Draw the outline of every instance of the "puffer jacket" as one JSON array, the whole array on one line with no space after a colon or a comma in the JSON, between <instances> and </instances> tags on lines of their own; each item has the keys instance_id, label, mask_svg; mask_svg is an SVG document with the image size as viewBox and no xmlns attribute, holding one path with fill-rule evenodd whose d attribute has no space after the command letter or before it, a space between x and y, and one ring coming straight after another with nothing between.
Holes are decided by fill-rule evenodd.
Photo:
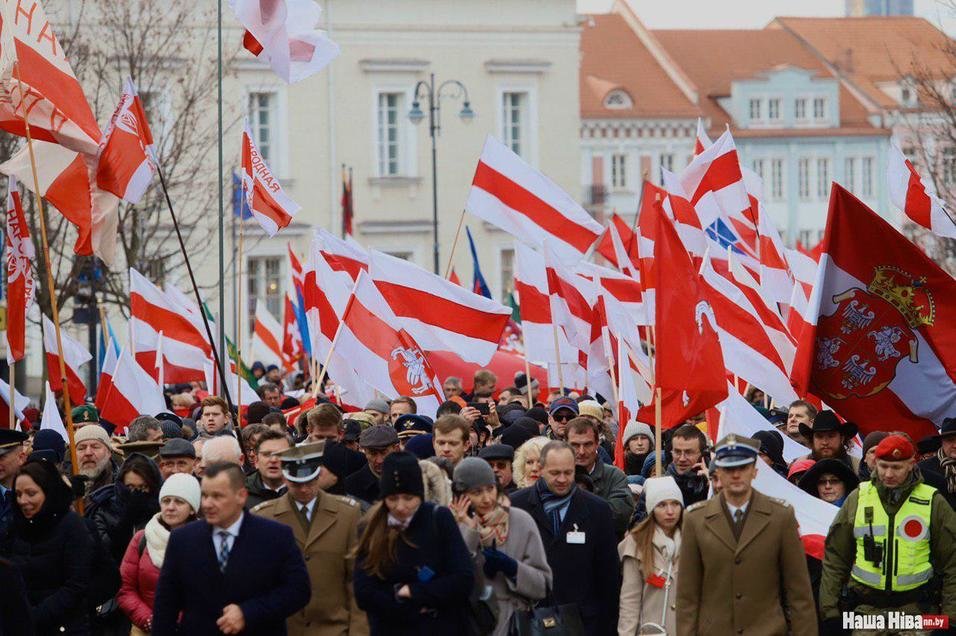
<instances>
[{"instance_id":1,"label":"puffer jacket","mask_svg":"<svg viewBox=\"0 0 956 636\"><path fill-rule=\"evenodd\" d=\"M127 458L120 469L115 483L106 485L91 494L89 507L85 511L86 518L91 520L101 541L106 547L114 562L118 566L134 533L143 528L150 518L159 511L158 494L162 480L157 466L153 461L141 454L135 453ZM146 475L150 490L146 493L131 490L123 484L123 476L135 467L138 473Z\"/></svg>"}]
</instances>

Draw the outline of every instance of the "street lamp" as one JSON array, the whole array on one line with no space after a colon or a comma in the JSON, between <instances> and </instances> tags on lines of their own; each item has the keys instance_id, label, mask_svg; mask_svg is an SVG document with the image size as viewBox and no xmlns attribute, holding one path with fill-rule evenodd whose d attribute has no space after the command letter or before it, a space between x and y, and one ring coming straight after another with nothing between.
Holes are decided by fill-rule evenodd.
<instances>
[{"instance_id":1,"label":"street lamp","mask_svg":"<svg viewBox=\"0 0 956 636\"><path fill-rule=\"evenodd\" d=\"M447 80L436 87L434 73L428 81L422 80L418 81L414 90L414 100L408 115L409 120L416 125L425 119L425 114L421 108L421 102L427 98L428 103L429 133L431 141L432 192L433 204L433 241L434 273L440 275L439 254L438 216L436 140L441 128L440 121L441 99L445 97L455 99L462 98L462 107L458 115L463 123L468 124L474 119L475 113L471 107L467 90L463 83L457 80Z\"/></svg>"}]
</instances>

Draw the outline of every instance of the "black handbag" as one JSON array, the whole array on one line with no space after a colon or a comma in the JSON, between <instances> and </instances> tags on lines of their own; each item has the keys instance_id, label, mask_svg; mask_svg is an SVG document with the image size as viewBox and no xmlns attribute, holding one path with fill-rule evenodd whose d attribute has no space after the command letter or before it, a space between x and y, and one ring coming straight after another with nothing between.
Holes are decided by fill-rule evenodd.
<instances>
[{"instance_id":1,"label":"black handbag","mask_svg":"<svg viewBox=\"0 0 956 636\"><path fill-rule=\"evenodd\" d=\"M547 605L539 605L527 610L516 611L513 615L510 632L514 636L582 636L585 632L579 607L575 604L556 605L549 589L545 601Z\"/></svg>"}]
</instances>

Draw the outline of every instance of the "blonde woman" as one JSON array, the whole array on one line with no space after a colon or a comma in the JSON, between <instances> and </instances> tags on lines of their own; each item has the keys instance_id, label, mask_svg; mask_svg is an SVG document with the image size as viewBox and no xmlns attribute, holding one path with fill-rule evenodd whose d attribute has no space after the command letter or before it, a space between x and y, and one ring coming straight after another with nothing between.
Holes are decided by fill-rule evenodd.
<instances>
[{"instance_id":1,"label":"blonde woman","mask_svg":"<svg viewBox=\"0 0 956 636\"><path fill-rule=\"evenodd\" d=\"M533 486L537 481L540 475L540 465L539 461L541 449L551 440L544 436L540 436L529 439L516 450L513 466L513 479L518 488Z\"/></svg>"},{"instance_id":2,"label":"blonde woman","mask_svg":"<svg viewBox=\"0 0 956 636\"><path fill-rule=\"evenodd\" d=\"M622 565L623 582L621 587L618 636L634 636L638 634L676 634L676 584L678 572L678 557L681 540L681 527L684 504L682 494L672 476L648 478L644 486L648 516L625 536L618 549Z\"/></svg>"}]
</instances>

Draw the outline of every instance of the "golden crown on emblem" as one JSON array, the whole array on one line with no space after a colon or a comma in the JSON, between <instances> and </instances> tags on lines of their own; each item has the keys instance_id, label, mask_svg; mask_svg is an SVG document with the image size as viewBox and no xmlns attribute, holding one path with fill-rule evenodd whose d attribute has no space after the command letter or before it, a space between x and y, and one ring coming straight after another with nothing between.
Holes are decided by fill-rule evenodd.
<instances>
[{"instance_id":1,"label":"golden crown on emblem","mask_svg":"<svg viewBox=\"0 0 956 636\"><path fill-rule=\"evenodd\" d=\"M911 328L918 328L924 326L931 326L935 319L935 304L931 293L925 286L925 278L915 279L909 274L901 269L893 266L879 266L874 269L874 277L868 287L869 291L890 303L899 311Z\"/></svg>"}]
</instances>

